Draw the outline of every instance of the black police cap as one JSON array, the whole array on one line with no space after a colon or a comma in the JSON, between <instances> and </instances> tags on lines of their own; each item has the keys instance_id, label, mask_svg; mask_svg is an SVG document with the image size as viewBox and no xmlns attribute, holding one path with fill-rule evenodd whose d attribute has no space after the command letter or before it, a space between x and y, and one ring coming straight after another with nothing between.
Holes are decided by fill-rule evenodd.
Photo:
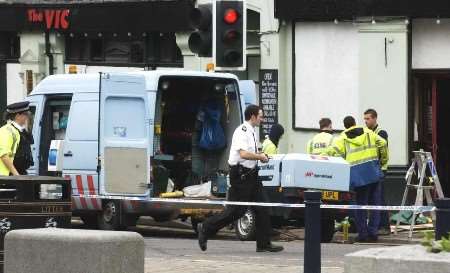
<instances>
[{"instance_id":1,"label":"black police cap","mask_svg":"<svg viewBox=\"0 0 450 273\"><path fill-rule=\"evenodd\" d=\"M16 113L20 113L25 112L30 110L29 105L30 103L27 101L23 101L25 102L19 102L8 105L6 110L8 114L9 113L13 114Z\"/></svg>"}]
</instances>

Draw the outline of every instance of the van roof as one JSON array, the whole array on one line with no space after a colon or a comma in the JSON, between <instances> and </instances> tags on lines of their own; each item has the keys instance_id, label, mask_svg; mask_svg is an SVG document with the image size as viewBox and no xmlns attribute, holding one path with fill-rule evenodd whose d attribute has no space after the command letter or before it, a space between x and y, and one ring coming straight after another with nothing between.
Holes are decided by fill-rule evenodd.
<instances>
[{"instance_id":1,"label":"van roof","mask_svg":"<svg viewBox=\"0 0 450 273\"><path fill-rule=\"evenodd\" d=\"M30 95L49 94L61 94L84 93L97 93L99 88L99 74L95 73L90 74L64 74L50 75L40 82L33 90ZM157 90L159 78L163 76L174 76L197 77L222 78L239 80L235 75L228 73L217 73L193 71L177 70L155 70L153 71L144 71L122 72L113 72L108 74L114 74L143 75L146 80L146 90Z\"/></svg>"}]
</instances>

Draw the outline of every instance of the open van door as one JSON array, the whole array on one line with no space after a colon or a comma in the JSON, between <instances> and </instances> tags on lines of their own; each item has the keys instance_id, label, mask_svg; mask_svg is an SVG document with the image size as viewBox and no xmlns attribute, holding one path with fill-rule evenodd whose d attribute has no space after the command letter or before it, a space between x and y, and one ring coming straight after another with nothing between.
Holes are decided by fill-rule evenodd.
<instances>
[{"instance_id":1,"label":"open van door","mask_svg":"<svg viewBox=\"0 0 450 273\"><path fill-rule=\"evenodd\" d=\"M107 195L148 195L148 184L150 175L149 136L149 128L150 124L148 106L148 99L145 88L145 80L143 76L137 75L115 74L102 74L100 92L100 124L99 129L100 171L100 193Z\"/></svg>"},{"instance_id":2,"label":"open van door","mask_svg":"<svg viewBox=\"0 0 450 273\"><path fill-rule=\"evenodd\" d=\"M240 80L239 83L240 97L243 116L244 116L245 108L249 105L251 104L258 105L256 93L257 91L255 82L252 80ZM256 130L256 139L260 139L259 134L259 130Z\"/></svg>"},{"instance_id":3,"label":"open van door","mask_svg":"<svg viewBox=\"0 0 450 273\"><path fill-rule=\"evenodd\" d=\"M246 107L250 104L253 104L258 105L256 93L257 91L255 82L252 80L240 80L239 83L240 96L241 102L242 112L244 112Z\"/></svg>"}]
</instances>

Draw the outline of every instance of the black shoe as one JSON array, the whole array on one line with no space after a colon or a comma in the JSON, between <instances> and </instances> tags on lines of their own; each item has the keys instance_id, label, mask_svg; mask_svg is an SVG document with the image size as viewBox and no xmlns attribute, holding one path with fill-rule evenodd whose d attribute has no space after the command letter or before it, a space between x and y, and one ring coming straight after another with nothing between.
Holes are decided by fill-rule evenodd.
<instances>
[{"instance_id":1,"label":"black shoe","mask_svg":"<svg viewBox=\"0 0 450 273\"><path fill-rule=\"evenodd\" d=\"M378 236L368 236L367 241L369 243L376 243L378 240Z\"/></svg>"},{"instance_id":2,"label":"black shoe","mask_svg":"<svg viewBox=\"0 0 450 273\"><path fill-rule=\"evenodd\" d=\"M283 250L284 250L283 246L273 245L275 244L270 244L265 247L261 248L257 247L256 252L279 252Z\"/></svg>"},{"instance_id":3,"label":"black shoe","mask_svg":"<svg viewBox=\"0 0 450 273\"><path fill-rule=\"evenodd\" d=\"M207 249L207 238L205 233L203 229L203 225L204 224L200 223L197 225L198 241L200 248L202 251L206 251Z\"/></svg>"}]
</instances>

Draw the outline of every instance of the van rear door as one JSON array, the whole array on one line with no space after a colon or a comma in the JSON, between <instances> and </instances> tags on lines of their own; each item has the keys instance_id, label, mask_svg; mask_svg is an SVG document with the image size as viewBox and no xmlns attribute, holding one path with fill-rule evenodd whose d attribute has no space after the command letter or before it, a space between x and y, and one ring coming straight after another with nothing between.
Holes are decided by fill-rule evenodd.
<instances>
[{"instance_id":1,"label":"van rear door","mask_svg":"<svg viewBox=\"0 0 450 273\"><path fill-rule=\"evenodd\" d=\"M34 165L27 170L28 174L33 175L37 175L39 172L39 150L40 136L41 132L40 131L41 127L40 127L43 105L44 98L41 94L41 96L35 96L27 97L27 99L30 103L30 108L31 116L29 121L28 128L32 133L34 142L31 146L32 153Z\"/></svg>"},{"instance_id":2,"label":"van rear door","mask_svg":"<svg viewBox=\"0 0 450 273\"><path fill-rule=\"evenodd\" d=\"M148 185L150 175L149 158L149 123L148 98L146 93L144 77L139 75L113 74L103 74L101 79L100 110L100 185L100 193L108 195L148 195L149 192Z\"/></svg>"},{"instance_id":3,"label":"van rear door","mask_svg":"<svg viewBox=\"0 0 450 273\"><path fill-rule=\"evenodd\" d=\"M254 81L250 80L240 80L239 82L239 86L241 103L242 111L244 112L246 107L250 104L258 105L257 101L256 90L256 86Z\"/></svg>"}]
</instances>

